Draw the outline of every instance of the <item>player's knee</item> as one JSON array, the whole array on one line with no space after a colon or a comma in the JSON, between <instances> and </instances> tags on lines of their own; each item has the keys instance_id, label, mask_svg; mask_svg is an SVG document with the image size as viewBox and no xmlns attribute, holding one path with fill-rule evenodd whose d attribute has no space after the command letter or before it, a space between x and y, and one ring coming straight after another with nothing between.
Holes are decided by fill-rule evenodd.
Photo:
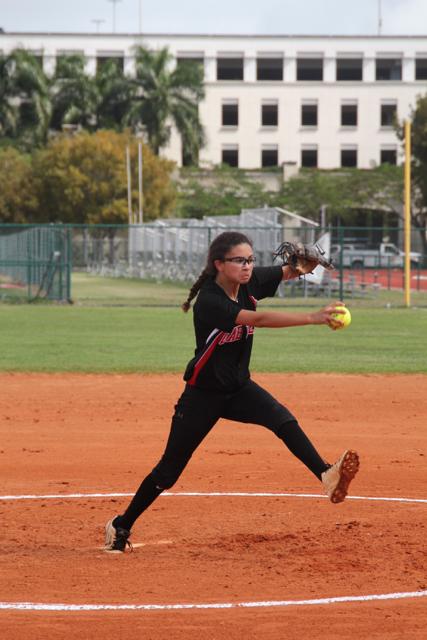
<instances>
[{"instance_id":1,"label":"player's knee","mask_svg":"<svg viewBox=\"0 0 427 640\"><path fill-rule=\"evenodd\" d=\"M279 426L274 429L273 430L277 437L283 440L297 425L298 427L298 423L295 419L293 420L289 420L280 424Z\"/></svg>"}]
</instances>

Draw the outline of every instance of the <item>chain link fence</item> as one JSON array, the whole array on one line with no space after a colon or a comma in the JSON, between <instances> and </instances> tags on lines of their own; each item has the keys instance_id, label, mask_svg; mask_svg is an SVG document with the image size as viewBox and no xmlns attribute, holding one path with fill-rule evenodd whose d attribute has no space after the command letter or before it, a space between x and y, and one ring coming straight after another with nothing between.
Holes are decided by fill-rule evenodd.
<instances>
[{"instance_id":1,"label":"chain link fence","mask_svg":"<svg viewBox=\"0 0 427 640\"><path fill-rule=\"evenodd\" d=\"M71 272L113 278L132 278L158 282L193 283L205 265L209 245L218 234L227 230L237 230L249 236L253 242L258 266L273 265L273 252L284 240L318 244L333 261L336 268L330 272L320 268L311 276L281 284L278 295L290 297L366 298L378 296L382 291L400 290L404 289L404 271L403 230L399 228L321 228L315 223L309 225L302 219L292 226L284 224L284 216L277 209L243 210L240 216L220 217L208 217L201 220L186 219L162 220L142 225L89 226L81 225L0 225L0 299L8 300L12 298L62 300L71 300ZM411 242L411 290L427 295L427 265L422 232L413 230Z\"/></svg>"},{"instance_id":2,"label":"chain link fence","mask_svg":"<svg viewBox=\"0 0 427 640\"><path fill-rule=\"evenodd\" d=\"M56 225L0 225L0 299L23 299L31 301L42 299L61 301L68 301L71 297L71 229Z\"/></svg>"}]
</instances>

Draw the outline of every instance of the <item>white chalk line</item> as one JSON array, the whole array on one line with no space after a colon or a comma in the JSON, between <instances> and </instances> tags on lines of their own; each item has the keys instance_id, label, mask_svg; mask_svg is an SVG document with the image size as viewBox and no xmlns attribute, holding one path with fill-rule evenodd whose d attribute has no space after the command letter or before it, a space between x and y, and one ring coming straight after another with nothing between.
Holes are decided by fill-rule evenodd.
<instances>
[{"instance_id":1,"label":"white chalk line","mask_svg":"<svg viewBox=\"0 0 427 640\"><path fill-rule=\"evenodd\" d=\"M328 499L326 495L320 494L298 493L280 493L258 492L163 492L160 497L252 497L275 498L303 498ZM44 494L0 495L0 501L27 500L44 500L59 499L63 500L74 499L112 498L119 497L132 497L135 493L114 492L116 493L82 493L60 494ZM370 496L347 496L346 500L377 501L404 503L412 503L427 504L427 499L415 498L384 497Z\"/></svg>"},{"instance_id":2,"label":"white chalk line","mask_svg":"<svg viewBox=\"0 0 427 640\"><path fill-rule=\"evenodd\" d=\"M134 549L143 547L148 546L165 545L169 545L174 544L174 540L157 540L159 541L149 542L132 542L132 548ZM95 549L106 551L104 544L103 546L99 546ZM122 555L121 551L120 553L119 551L120 555Z\"/></svg>"},{"instance_id":3,"label":"white chalk line","mask_svg":"<svg viewBox=\"0 0 427 640\"><path fill-rule=\"evenodd\" d=\"M0 610L51 611L64 611L68 612L79 611L154 611L183 610L256 608L325 605L344 603L378 601L418 598L427 596L427 590L422 591L354 596L345 596L315 599L295 600L283 600L242 602L171 604L124 604L120 605L108 604L73 604L51 603L11 602L0 602Z\"/></svg>"}]
</instances>

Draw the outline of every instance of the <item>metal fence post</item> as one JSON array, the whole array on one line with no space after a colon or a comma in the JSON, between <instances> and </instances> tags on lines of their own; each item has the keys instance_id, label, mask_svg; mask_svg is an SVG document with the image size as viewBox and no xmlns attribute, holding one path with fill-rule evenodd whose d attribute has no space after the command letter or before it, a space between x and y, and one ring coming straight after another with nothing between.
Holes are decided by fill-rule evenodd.
<instances>
[{"instance_id":1,"label":"metal fence post","mask_svg":"<svg viewBox=\"0 0 427 640\"><path fill-rule=\"evenodd\" d=\"M344 301L344 277L343 254L344 232L343 227L340 226L339 229L339 296L341 301Z\"/></svg>"}]
</instances>

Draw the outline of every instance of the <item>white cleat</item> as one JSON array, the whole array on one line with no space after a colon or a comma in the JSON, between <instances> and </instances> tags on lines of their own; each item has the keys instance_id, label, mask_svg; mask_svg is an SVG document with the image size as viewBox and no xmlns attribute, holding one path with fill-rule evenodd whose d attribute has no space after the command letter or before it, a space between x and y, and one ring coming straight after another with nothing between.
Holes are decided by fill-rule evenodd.
<instances>
[{"instance_id":1,"label":"white cleat","mask_svg":"<svg viewBox=\"0 0 427 640\"><path fill-rule=\"evenodd\" d=\"M322 473L321 478L325 491L332 503L339 503L343 501L347 495L349 485L354 478L359 468L359 457L357 452L352 450L346 450L337 462L324 472Z\"/></svg>"}]
</instances>

